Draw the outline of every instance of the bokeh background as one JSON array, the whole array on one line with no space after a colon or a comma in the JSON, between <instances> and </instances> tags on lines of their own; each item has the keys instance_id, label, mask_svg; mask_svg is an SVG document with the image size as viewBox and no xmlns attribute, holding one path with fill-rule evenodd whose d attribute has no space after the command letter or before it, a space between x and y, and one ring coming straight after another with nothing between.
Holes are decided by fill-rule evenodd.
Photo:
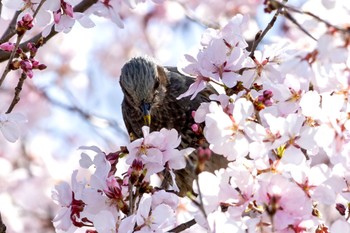
<instances>
[{"instance_id":1,"label":"bokeh background","mask_svg":"<svg viewBox=\"0 0 350 233\"><path fill-rule=\"evenodd\" d=\"M184 55L199 47L202 32L209 27L217 28L238 13L250 15L251 20L245 36L248 41L253 39L256 32L264 28L272 16L263 12L263 1L255 0L173 0L157 4L151 1L137 4L133 9L124 3L119 11L125 28L119 27L107 19L96 16L90 16L97 26L87 29L76 23L69 33L60 33L52 38L40 49L36 58L47 66L47 70L35 71L33 78L25 81L20 101L13 111L23 113L28 119L27 124L23 125L21 139L14 143L7 142L0 134L0 211L9 233L54 232L51 222L55 215L58 207L51 201L51 191L55 185L64 180L69 181L72 171L79 168L80 152L78 147L95 145L107 153L115 151L128 142L128 138L121 115L120 106L123 97L118 82L121 67L131 57L145 55L154 57L160 64L175 66ZM293 39L307 37L292 24L280 17L264 43L268 43L279 35ZM10 104L20 72L15 71L10 73L0 91L0 113L4 113ZM0 35L4 32L14 12L3 7L0 24ZM312 24L302 16L298 16L301 23L312 28ZM298 7L302 7L303 1L291 0L289 4ZM307 6L311 9L321 2L315 0ZM41 28L34 28L29 37L39 32ZM0 73L4 69L6 62L1 62Z\"/></svg>"}]
</instances>

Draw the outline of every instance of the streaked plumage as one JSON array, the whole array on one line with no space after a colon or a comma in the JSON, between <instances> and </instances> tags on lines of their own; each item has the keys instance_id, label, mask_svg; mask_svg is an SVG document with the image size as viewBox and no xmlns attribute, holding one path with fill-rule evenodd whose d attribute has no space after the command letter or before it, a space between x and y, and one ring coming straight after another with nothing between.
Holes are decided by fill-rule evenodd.
<instances>
[{"instance_id":1,"label":"streaked plumage","mask_svg":"<svg viewBox=\"0 0 350 233\"><path fill-rule=\"evenodd\" d=\"M150 127L151 131L156 131L165 128L169 129L174 128L178 131L182 138L181 148L194 147L198 147L198 139L196 134L192 131L191 127L194 122L192 116L192 111L196 110L202 102L208 102L210 94L215 93L214 89L209 87L202 91L192 100L188 97L177 100L176 98L181 94L185 92L194 80L178 72L175 67L163 67L156 64L150 58L138 57L132 59L123 66L120 78L120 84L124 94L124 98L122 104L122 113L127 130L132 137L139 138L143 136L141 129L145 124L144 113L148 112L151 117ZM180 189L180 195L184 195L186 192L191 190L192 182L195 176L192 169L188 163L186 168L176 172L176 181ZM222 156L214 155L207 165L206 170L212 171L224 166L227 162Z\"/></svg>"}]
</instances>

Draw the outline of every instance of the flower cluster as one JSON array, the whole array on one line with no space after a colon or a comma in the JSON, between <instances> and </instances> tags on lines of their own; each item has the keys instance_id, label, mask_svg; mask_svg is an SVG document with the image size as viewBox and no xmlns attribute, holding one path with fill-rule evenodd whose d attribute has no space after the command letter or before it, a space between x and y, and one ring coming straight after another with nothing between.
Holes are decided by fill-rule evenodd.
<instances>
[{"instance_id":1,"label":"flower cluster","mask_svg":"<svg viewBox=\"0 0 350 233\"><path fill-rule=\"evenodd\" d=\"M55 227L61 230L67 231L82 227L91 228L90 232L161 232L175 228L176 222L175 211L179 204L179 197L173 193L166 192L150 185L150 176L167 169L171 172L185 167L184 151L177 150L180 140L176 131L163 129L158 132L149 133L149 128L143 127L144 137L133 142L126 148L122 148L120 152L106 154L96 147L82 147L80 148L94 152L93 160L87 153L82 153L80 164L82 168L88 169L93 167L93 172L88 180L77 181L78 170L73 172L71 186L65 182L57 185L53 193L53 198L62 208L54 219ZM120 158L128 154L125 161L129 166L123 177L116 176L116 166Z\"/></svg>"},{"instance_id":2,"label":"flower cluster","mask_svg":"<svg viewBox=\"0 0 350 233\"><path fill-rule=\"evenodd\" d=\"M242 35L242 33L244 26L247 22L247 18L240 15L240 16L233 18L226 26L219 30L208 29L204 34L201 43L202 46L195 57L190 55L185 55L184 59L180 62L179 67L182 72L196 77L195 82L190 86L189 90L178 97L181 98L192 95L192 100L197 94L197 93L204 89L207 82L212 81L222 83L227 87L234 87L240 80L241 75L239 71L242 69L247 58L248 54L246 50L247 44ZM235 31L235 35L231 34Z\"/></svg>"},{"instance_id":3,"label":"flower cluster","mask_svg":"<svg viewBox=\"0 0 350 233\"><path fill-rule=\"evenodd\" d=\"M28 51L29 49L29 54L25 53L21 48L17 48L15 52L15 58L12 62L9 67L11 70L15 70L20 69L30 78L34 77L33 76L33 70L41 70L46 69L46 65L41 63L37 60L35 58L38 49L42 44L42 40L40 40L36 43L28 42L27 47ZM0 49L4 51L11 52L15 49L15 45L10 42L6 42L0 45Z\"/></svg>"},{"instance_id":4,"label":"flower cluster","mask_svg":"<svg viewBox=\"0 0 350 233\"><path fill-rule=\"evenodd\" d=\"M200 171L197 179L193 184L194 196L189 196L191 201L186 213L191 215L202 229L211 232L324 232L350 229L349 190L350 175L349 58L350 51L348 39L343 31L332 28L321 35L318 41L301 51L284 41L262 47L260 51L247 51L247 45L242 35L247 23L246 18L238 14L219 30L209 29L203 34L200 48L195 55L186 55L179 65L181 72L193 76L194 82L185 93L178 97L193 96L212 83L220 87L220 94L210 95L210 102L203 103L193 114L195 122L191 129L197 134L203 134L212 152L226 157L229 162L228 166L213 173ZM93 161L86 159L83 168L95 164L96 170L89 182L81 184L74 180L74 188L70 189L66 183L65 190L71 193L66 201L60 202L67 216L65 220L60 213L55 220L57 229L69 229L62 226L93 227L99 232L165 232L175 227L178 223L174 216L180 212L177 208L184 199L158 188L150 186L151 177L164 171L169 171L173 179L173 191L178 191L172 170L185 167L185 155L193 149L178 151L180 140L175 129L149 133L149 128L143 127L144 137L131 142L124 150L128 170L122 178L115 177L106 156L95 148L97 155ZM334 223L329 222L332 217L330 211L337 216ZM208 151L201 151L203 157Z\"/></svg>"},{"instance_id":5,"label":"flower cluster","mask_svg":"<svg viewBox=\"0 0 350 233\"><path fill-rule=\"evenodd\" d=\"M202 40L202 49L198 51L197 59L188 55L184 56L186 61L179 64L182 71L194 76L195 82L182 97L197 93L211 81L224 84L224 94L210 96L211 102L202 104L194 115L195 123L205 123L203 133L213 152L224 155L230 162L229 167L212 174L204 172L200 174L197 190L201 188L202 200L198 197L197 203L204 203L204 214L195 214L197 222L207 229L214 232L240 232L260 230L264 232L327 232L326 219L329 213L321 211L325 208L337 209L345 218L339 217L337 224L348 227L349 213L344 214L344 205L339 203L350 203L348 179L349 175L350 159L349 77L348 66L350 48L341 31L326 32L309 51L300 52L283 41L265 47L260 51L256 51L248 56L241 38L239 28L243 27L242 16L237 16L219 31L208 30ZM231 59L234 50L241 55ZM231 22L239 22L233 27ZM234 30L226 31L229 26ZM218 46L218 39L223 46ZM233 43L227 40L228 34L230 39Z\"/></svg>"}]
</instances>

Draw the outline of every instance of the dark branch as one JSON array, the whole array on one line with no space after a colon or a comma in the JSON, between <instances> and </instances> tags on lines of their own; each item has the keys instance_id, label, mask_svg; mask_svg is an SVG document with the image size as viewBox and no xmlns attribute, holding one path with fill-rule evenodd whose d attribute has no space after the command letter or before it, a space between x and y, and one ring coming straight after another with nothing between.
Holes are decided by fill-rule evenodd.
<instances>
[{"instance_id":1,"label":"dark branch","mask_svg":"<svg viewBox=\"0 0 350 233\"><path fill-rule=\"evenodd\" d=\"M16 104L19 102L20 98L20 93L22 90L23 85L25 80L27 77L27 75L23 72L22 71L21 78L20 77L19 81L15 89L15 94L11 103L7 111L6 110L6 114L11 113Z\"/></svg>"},{"instance_id":2,"label":"dark branch","mask_svg":"<svg viewBox=\"0 0 350 233\"><path fill-rule=\"evenodd\" d=\"M254 53L257 47L261 41L267 33L274 25L280 13L281 13L283 9L284 8L280 6L276 11L275 15L273 17L264 30L261 34L257 34L256 38L252 46L252 49L249 56L252 58L254 57ZM288 0L284 0L285 3Z\"/></svg>"},{"instance_id":3,"label":"dark branch","mask_svg":"<svg viewBox=\"0 0 350 233\"><path fill-rule=\"evenodd\" d=\"M1 213L0 216L0 233L6 233L6 226L3 222L2 220Z\"/></svg>"},{"instance_id":4,"label":"dark branch","mask_svg":"<svg viewBox=\"0 0 350 233\"><path fill-rule=\"evenodd\" d=\"M74 7L74 12L83 12L85 11L99 0L85 0L83 1ZM20 44L19 47L25 52L29 51L26 45L30 42L35 43L41 38L42 38L42 33L40 33L30 39ZM6 52L2 51L0 51L0 62L2 62L9 59L10 58L10 54ZM54 36L59 32L56 32L53 27L52 28L48 36L44 38L43 42L45 43Z\"/></svg>"},{"instance_id":5,"label":"dark branch","mask_svg":"<svg viewBox=\"0 0 350 233\"><path fill-rule=\"evenodd\" d=\"M195 224L196 224L196 221L193 219L189 221L181 224L178 226L168 231L169 232L173 232L178 233L185 230L189 228Z\"/></svg>"},{"instance_id":6,"label":"dark branch","mask_svg":"<svg viewBox=\"0 0 350 233\"><path fill-rule=\"evenodd\" d=\"M16 53L22 39L24 35L23 33L22 35L18 36L16 42L15 47L11 53L6 53L9 54L9 58L6 66L4 71L1 76L0 81L0 86L1 86L7 75L10 71L10 67L14 58L15 58Z\"/></svg>"}]
</instances>

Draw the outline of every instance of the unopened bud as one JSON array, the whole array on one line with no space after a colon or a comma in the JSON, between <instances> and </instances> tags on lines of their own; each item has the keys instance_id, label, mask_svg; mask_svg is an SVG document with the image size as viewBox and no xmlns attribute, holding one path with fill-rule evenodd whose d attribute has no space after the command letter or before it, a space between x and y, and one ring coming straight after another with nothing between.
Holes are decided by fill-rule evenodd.
<instances>
[{"instance_id":1,"label":"unopened bud","mask_svg":"<svg viewBox=\"0 0 350 233\"><path fill-rule=\"evenodd\" d=\"M39 70L43 70L47 68L48 67L44 64L40 64L38 67Z\"/></svg>"},{"instance_id":2,"label":"unopened bud","mask_svg":"<svg viewBox=\"0 0 350 233\"><path fill-rule=\"evenodd\" d=\"M6 42L1 44L0 45L0 49L7 52L12 52L14 49L15 48L15 44L11 42Z\"/></svg>"},{"instance_id":3,"label":"unopened bud","mask_svg":"<svg viewBox=\"0 0 350 233\"><path fill-rule=\"evenodd\" d=\"M191 128L193 131L193 132L197 133L199 129L199 128L198 124L193 124L191 127Z\"/></svg>"},{"instance_id":4,"label":"unopened bud","mask_svg":"<svg viewBox=\"0 0 350 233\"><path fill-rule=\"evenodd\" d=\"M196 111L192 111L191 114L192 118L194 118L196 113Z\"/></svg>"},{"instance_id":5,"label":"unopened bud","mask_svg":"<svg viewBox=\"0 0 350 233\"><path fill-rule=\"evenodd\" d=\"M20 61L18 60L13 61L10 65L10 69L12 70L16 70L20 68L21 66Z\"/></svg>"},{"instance_id":6,"label":"unopened bud","mask_svg":"<svg viewBox=\"0 0 350 233\"><path fill-rule=\"evenodd\" d=\"M346 208L343 204L339 203L337 203L336 206L336 208L341 215L344 216L346 212Z\"/></svg>"}]
</instances>

